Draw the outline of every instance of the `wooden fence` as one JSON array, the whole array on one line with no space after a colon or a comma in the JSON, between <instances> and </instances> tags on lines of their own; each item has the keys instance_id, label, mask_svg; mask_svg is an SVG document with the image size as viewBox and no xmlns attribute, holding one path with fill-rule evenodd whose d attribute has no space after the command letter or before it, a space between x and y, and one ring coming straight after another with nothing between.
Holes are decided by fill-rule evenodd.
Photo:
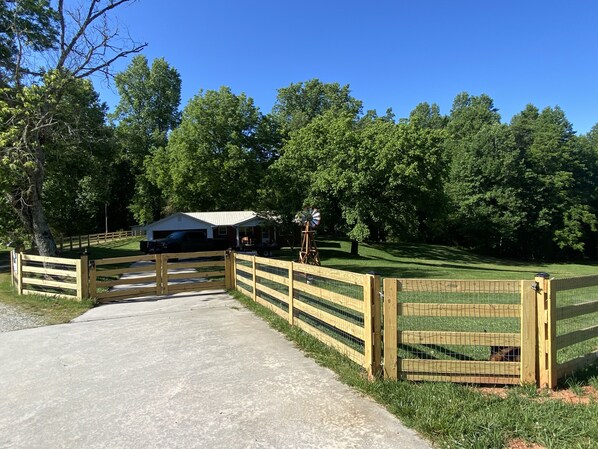
<instances>
[{"instance_id":1,"label":"wooden fence","mask_svg":"<svg viewBox=\"0 0 598 449\"><path fill-rule=\"evenodd\" d=\"M235 254L232 270L233 276L233 287L314 337L337 350L365 368L370 376L378 375L381 364L381 350L380 277L376 275L364 275L320 267L239 254Z\"/></svg>"},{"instance_id":2,"label":"wooden fence","mask_svg":"<svg viewBox=\"0 0 598 449\"><path fill-rule=\"evenodd\" d=\"M91 262L89 272L89 286L90 295L102 302L121 299L164 295L187 291L199 291L225 288L226 263L224 251L207 252L156 254L150 255L113 258L96 260Z\"/></svg>"},{"instance_id":3,"label":"wooden fence","mask_svg":"<svg viewBox=\"0 0 598 449\"><path fill-rule=\"evenodd\" d=\"M480 281L409 279L384 279L384 376L391 379L442 381L483 384L514 384L535 382L536 376L536 284L528 281Z\"/></svg>"},{"instance_id":4,"label":"wooden fence","mask_svg":"<svg viewBox=\"0 0 598 449\"><path fill-rule=\"evenodd\" d=\"M13 252L13 257L17 264L11 263L13 281L19 294L32 294L63 297L73 299L87 298L89 294L87 287L88 269L88 261L87 256L83 256L79 259L71 259L39 256Z\"/></svg>"},{"instance_id":5,"label":"wooden fence","mask_svg":"<svg viewBox=\"0 0 598 449\"><path fill-rule=\"evenodd\" d=\"M93 297L102 302L191 291L219 289L236 289L326 344L334 348L365 368L371 377L383 372L386 378L399 379L501 384L534 383L554 389L559 379L598 360L598 276L554 280L537 277L532 281L518 281L385 279L382 290L379 277L253 256L212 252L136 256L89 261L85 254L79 259L45 257L11 252L11 277L19 294L35 294L79 299Z\"/></svg>"},{"instance_id":6,"label":"wooden fence","mask_svg":"<svg viewBox=\"0 0 598 449\"><path fill-rule=\"evenodd\" d=\"M543 283L538 300L539 319L539 384L545 387L554 388L557 384L558 380L598 360L598 276L586 276L582 277L565 279L541 280Z\"/></svg>"},{"instance_id":7,"label":"wooden fence","mask_svg":"<svg viewBox=\"0 0 598 449\"><path fill-rule=\"evenodd\" d=\"M92 246L94 244L100 244L130 238L136 236L145 235L144 231L114 231L116 232L89 234L65 237L59 237L57 244L61 252L66 249L68 250L81 249Z\"/></svg>"}]
</instances>

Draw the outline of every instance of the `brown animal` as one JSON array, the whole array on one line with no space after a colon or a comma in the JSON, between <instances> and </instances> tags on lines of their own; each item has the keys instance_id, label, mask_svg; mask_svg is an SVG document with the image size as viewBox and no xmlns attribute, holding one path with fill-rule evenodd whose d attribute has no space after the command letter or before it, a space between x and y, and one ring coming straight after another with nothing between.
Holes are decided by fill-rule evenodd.
<instances>
[{"instance_id":1,"label":"brown animal","mask_svg":"<svg viewBox=\"0 0 598 449\"><path fill-rule=\"evenodd\" d=\"M493 361L520 362L520 348L513 346L492 346L489 360Z\"/></svg>"}]
</instances>

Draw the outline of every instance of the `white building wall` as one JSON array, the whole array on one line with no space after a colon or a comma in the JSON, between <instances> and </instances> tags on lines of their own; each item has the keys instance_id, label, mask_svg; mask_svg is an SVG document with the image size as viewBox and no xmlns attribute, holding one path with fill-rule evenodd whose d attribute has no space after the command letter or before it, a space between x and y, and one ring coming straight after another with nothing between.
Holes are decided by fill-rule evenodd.
<instances>
[{"instance_id":1,"label":"white building wall","mask_svg":"<svg viewBox=\"0 0 598 449\"><path fill-rule=\"evenodd\" d=\"M207 231L207 238L213 238L213 229L211 225L191 218L182 214L176 214L159 221L146 226L148 240L153 240L154 231L161 231L170 230L174 231L179 230L198 230L203 229Z\"/></svg>"}]
</instances>

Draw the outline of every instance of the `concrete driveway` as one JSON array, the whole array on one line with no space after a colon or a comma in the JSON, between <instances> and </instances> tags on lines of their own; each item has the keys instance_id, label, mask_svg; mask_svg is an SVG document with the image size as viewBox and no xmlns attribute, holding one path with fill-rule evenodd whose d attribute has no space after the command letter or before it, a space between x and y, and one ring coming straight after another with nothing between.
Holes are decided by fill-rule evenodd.
<instances>
[{"instance_id":1,"label":"concrete driveway","mask_svg":"<svg viewBox=\"0 0 598 449\"><path fill-rule=\"evenodd\" d=\"M383 408L337 381L334 374L306 357L282 336L225 293L177 294L166 299L105 305L91 310L70 324L0 333L0 448L228 448L431 448L429 444L405 427Z\"/></svg>"}]
</instances>

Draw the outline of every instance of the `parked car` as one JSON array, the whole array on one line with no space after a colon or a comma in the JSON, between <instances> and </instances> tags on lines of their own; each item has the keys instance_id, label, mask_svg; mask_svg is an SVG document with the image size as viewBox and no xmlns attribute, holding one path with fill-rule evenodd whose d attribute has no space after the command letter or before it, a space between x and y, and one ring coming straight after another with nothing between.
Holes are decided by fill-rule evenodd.
<instances>
[{"instance_id":1,"label":"parked car","mask_svg":"<svg viewBox=\"0 0 598 449\"><path fill-rule=\"evenodd\" d=\"M206 237L204 232L198 231L174 231L166 237L147 241L140 241L140 250L146 254L172 253L183 252L213 251L224 250L229 248L228 242L223 239L211 239Z\"/></svg>"}]
</instances>

